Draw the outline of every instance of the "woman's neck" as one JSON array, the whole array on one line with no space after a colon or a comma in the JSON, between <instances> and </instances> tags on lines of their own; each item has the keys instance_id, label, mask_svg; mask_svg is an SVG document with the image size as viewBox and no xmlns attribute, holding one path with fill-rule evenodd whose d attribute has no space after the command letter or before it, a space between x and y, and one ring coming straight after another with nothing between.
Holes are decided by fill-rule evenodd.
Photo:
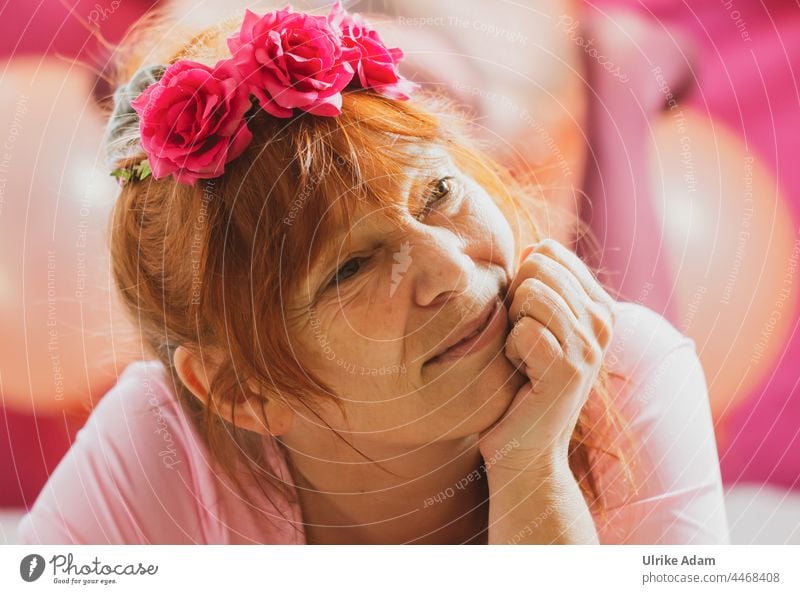
<instances>
[{"instance_id":1,"label":"woman's neck","mask_svg":"<svg viewBox=\"0 0 800 594\"><path fill-rule=\"evenodd\" d=\"M288 448L289 465L297 486L306 534L306 541L311 544L397 544L404 543L427 544L478 544L486 542L486 526L488 519L488 492L476 435L460 440L437 442L404 454L374 458L381 461L380 465L350 458L338 461L302 455Z\"/></svg>"}]
</instances>

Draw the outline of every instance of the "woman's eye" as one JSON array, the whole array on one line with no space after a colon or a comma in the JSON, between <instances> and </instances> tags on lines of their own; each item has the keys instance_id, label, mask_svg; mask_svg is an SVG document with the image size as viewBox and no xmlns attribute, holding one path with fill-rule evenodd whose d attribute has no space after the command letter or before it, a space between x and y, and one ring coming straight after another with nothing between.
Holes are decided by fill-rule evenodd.
<instances>
[{"instance_id":1,"label":"woman's eye","mask_svg":"<svg viewBox=\"0 0 800 594\"><path fill-rule=\"evenodd\" d=\"M431 191L429 192L428 205L444 198L450 193L450 183L451 177L446 177L436 180L431 186Z\"/></svg>"},{"instance_id":2,"label":"woman's eye","mask_svg":"<svg viewBox=\"0 0 800 594\"><path fill-rule=\"evenodd\" d=\"M421 215L426 215L434 204L445 199L451 193L451 184L452 177L448 176L436 180L430 184L426 197L423 209Z\"/></svg>"},{"instance_id":3,"label":"woman's eye","mask_svg":"<svg viewBox=\"0 0 800 594\"><path fill-rule=\"evenodd\" d=\"M339 268L331 280L328 286L334 286L343 282L359 271L362 262L365 258L352 258Z\"/></svg>"}]
</instances>

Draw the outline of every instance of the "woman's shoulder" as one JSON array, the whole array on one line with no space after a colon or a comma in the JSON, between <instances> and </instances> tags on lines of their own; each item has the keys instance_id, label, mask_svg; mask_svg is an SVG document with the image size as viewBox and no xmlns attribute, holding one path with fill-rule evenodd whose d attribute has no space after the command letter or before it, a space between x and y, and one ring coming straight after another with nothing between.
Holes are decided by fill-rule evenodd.
<instances>
[{"instance_id":1,"label":"woman's shoulder","mask_svg":"<svg viewBox=\"0 0 800 594\"><path fill-rule=\"evenodd\" d=\"M692 338L684 334L662 315L643 305L633 302L616 301L615 306L616 318L612 340L606 352L605 362L609 370L625 376L634 381L638 378L645 378L661 360L677 349L695 350L695 344Z\"/></svg>"},{"instance_id":2,"label":"woman's shoulder","mask_svg":"<svg viewBox=\"0 0 800 594\"><path fill-rule=\"evenodd\" d=\"M727 539L720 472L705 375L693 341L657 312L636 303L620 302L618 306L613 340L606 352L607 367L613 374L612 401L619 415L619 433L610 437L609 450L625 454L622 460L602 455L595 463L599 486L607 502L608 517L598 524L601 542L646 544L725 543ZM631 485L626 470L631 472Z\"/></svg>"},{"instance_id":3,"label":"woman's shoulder","mask_svg":"<svg viewBox=\"0 0 800 594\"><path fill-rule=\"evenodd\" d=\"M165 407L171 415L178 415L179 406L173 390L169 387L170 381L167 371L163 365L158 360L140 360L129 363L120 375L115 385L94 409L99 412L104 402L111 402L118 406L123 405L130 410L140 412L151 410L156 404Z\"/></svg>"},{"instance_id":4,"label":"woman's shoulder","mask_svg":"<svg viewBox=\"0 0 800 594\"><path fill-rule=\"evenodd\" d=\"M165 371L156 361L137 361L126 367L116 383L97 403L66 454L54 471L28 514L22 520L18 528L19 542L49 544L129 544L206 542L209 536L199 510L207 502L211 485L203 481L202 452L190 428L180 414L178 404L165 384Z\"/></svg>"},{"instance_id":5,"label":"woman's shoulder","mask_svg":"<svg viewBox=\"0 0 800 594\"><path fill-rule=\"evenodd\" d=\"M612 340L606 351L604 364L609 373L612 402L629 430L640 434L649 431L672 432L667 421L670 414L678 414L681 408L701 406L708 408L708 395L705 377L694 340L684 334L662 315L641 304L629 302L618 302L616 306L616 319Z\"/></svg>"},{"instance_id":6,"label":"woman's shoulder","mask_svg":"<svg viewBox=\"0 0 800 594\"><path fill-rule=\"evenodd\" d=\"M157 461L159 466L171 471L181 466L191 469L195 483L199 469L207 465L208 454L196 431L182 410L173 390L166 370L160 362L155 360L131 362L119 377L115 385L97 404L82 431L91 432L99 442L119 446L121 450L131 452L139 462L144 463L143 456L151 458L147 462Z\"/></svg>"},{"instance_id":7,"label":"woman's shoulder","mask_svg":"<svg viewBox=\"0 0 800 594\"><path fill-rule=\"evenodd\" d=\"M168 372L160 362L153 360L131 362L123 371L115 385L97 404L69 450L51 476L31 510L22 520L18 529L19 542L33 544L183 544L200 543L221 544L293 542L294 537L278 522L266 523L263 517L280 517L270 505L255 506L260 500L257 493L247 502L236 492L177 399Z\"/></svg>"},{"instance_id":8,"label":"woman's shoulder","mask_svg":"<svg viewBox=\"0 0 800 594\"><path fill-rule=\"evenodd\" d=\"M295 544L304 542L303 532L295 527L301 524L301 515L295 492L290 499L280 490L271 485L261 485L268 490L268 495L254 483L249 475L240 475L246 492L241 493L227 475L185 414L171 388L172 382L166 369L157 361L140 361L130 365L120 377L120 383L127 388L120 392L120 406L143 418L146 423L155 423L164 443L159 445L162 462L166 465L167 453L173 441L181 442L177 449L182 452L189 466L193 484L193 492L200 508L197 516L206 521L205 542L231 544ZM290 474L283 451L273 439L267 436L263 438L264 452L263 463L269 467L269 472L282 482L290 484ZM243 467L239 464L236 469L241 473Z\"/></svg>"}]
</instances>

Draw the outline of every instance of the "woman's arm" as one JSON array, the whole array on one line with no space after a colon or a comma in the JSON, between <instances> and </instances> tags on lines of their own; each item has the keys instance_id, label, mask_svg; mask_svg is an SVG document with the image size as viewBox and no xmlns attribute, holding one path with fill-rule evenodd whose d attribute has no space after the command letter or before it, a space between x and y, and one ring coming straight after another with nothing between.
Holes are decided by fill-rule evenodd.
<instances>
[{"instance_id":1,"label":"woman's arm","mask_svg":"<svg viewBox=\"0 0 800 594\"><path fill-rule=\"evenodd\" d=\"M595 382L612 334L615 316L615 303L574 253L553 240L544 240L523 250L522 261L508 290L510 305L508 314L513 327L506 341L505 355L529 380L520 389L502 417L480 435L480 448L486 465L490 498L489 542L596 543L597 538L590 513L569 467L568 448L581 411Z\"/></svg>"},{"instance_id":2,"label":"woman's arm","mask_svg":"<svg viewBox=\"0 0 800 594\"><path fill-rule=\"evenodd\" d=\"M486 469L490 492L488 544L598 544L598 538L590 512L576 480L568 468L561 466L548 471L526 472L514 472L494 467Z\"/></svg>"},{"instance_id":3,"label":"woman's arm","mask_svg":"<svg viewBox=\"0 0 800 594\"><path fill-rule=\"evenodd\" d=\"M719 463L705 377L692 340L682 335L658 314L636 304L625 304L620 333L628 336L627 352L620 355L624 367L635 371L633 380L621 389L616 400L632 444L622 435L618 435L616 445L628 452L625 462L602 455L594 465L599 489L605 498L607 513L596 522L601 542L609 544L729 544L729 538ZM626 468L632 471L633 485L625 478Z\"/></svg>"},{"instance_id":4,"label":"woman's arm","mask_svg":"<svg viewBox=\"0 0 800 594\"><path fill-rule=\"evenodd\" d=\"M17 531L19 544L189 544L206 542L198 511L199 502L191 490L194 484L189 453L181 427L175 422L172 407L162 396L162 388L151 379L146 362L135 362L128 367L112 390L102 398L77 436L75 442L52 474L29 513L22 518Z\"/></svg>"}]
</instances>

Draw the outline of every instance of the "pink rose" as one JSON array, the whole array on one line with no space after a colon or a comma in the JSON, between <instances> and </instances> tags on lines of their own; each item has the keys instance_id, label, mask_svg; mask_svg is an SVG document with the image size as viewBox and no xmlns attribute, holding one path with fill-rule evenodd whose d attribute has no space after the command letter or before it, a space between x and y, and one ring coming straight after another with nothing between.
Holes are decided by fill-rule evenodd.
<instances>
[{"instance_id":1,"label":"pink rose","mask_svg":"<svg viewBox=\"0 0 800 594\"><path fill-rule=\"evenodd\" d=\"M341 92L352 80L355 72L349 62L343 59L343 48L337 31L332 28L325 17L293 12L289 6L260 17L247 9L240 32L228 38L228 45L234 62L245 82L264 110L277 117L290 117L295 107L316 115L335 116L341 113L342 98Z\"/></svg>"},{"instance_id":2,"label":"pink rose","mask_svg":"<svg viewBox=\"0 0 800 594\"><path fill-rule=\"evenodd\" d=\"M336 1L328 16L329 21L334 28L338 28L342 37L342 43L349 51L348 56L357 74L362 87L372 89L385 96L393 99L406 100L417 85L401 76L398 71L397 66L404 56L400 48L387 48L376 31L369 26L358 13L351 15L345 12L340 2Z\"/></svg>"},{"instance_id":3,"label":"pink rose","mask_svg":"<svg viewBox=\"0 0 800 594\"><path fill-rule=\"evenodd\" d=\"M220 61L213 68L188 60L181 60L169 66L161 79L144 90L131 104L139 115L141 144L147 154L153 177L159 179L173 173L178 182L192 184L198 179L215 178L223 173L225 164L239 156L253 139L243 117L251 105L247 91L237 80L237 74L227 61Z\"/></svg>"}]
</instances>

